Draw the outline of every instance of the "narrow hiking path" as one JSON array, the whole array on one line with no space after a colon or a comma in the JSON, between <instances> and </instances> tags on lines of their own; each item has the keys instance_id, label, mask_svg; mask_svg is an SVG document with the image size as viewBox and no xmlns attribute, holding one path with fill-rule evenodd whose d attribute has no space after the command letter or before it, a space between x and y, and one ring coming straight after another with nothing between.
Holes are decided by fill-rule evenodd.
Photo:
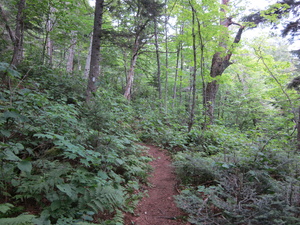
<instances>
[{"instance_id":1,"label":"narrow hiking path","mask_svg":"<svg viewBox=\"0 0 300 225\"><path fill-rule=\"evenodd\" d=\"M191 224L181 219L183 218L184 213L177 207L173 196L178 194L175 187L176 183L176 177L174 173L174 170L171 166L171 161L169 156L167 156L165 152L157 147L149 145L142 145L148 147L148 151L149 155L155 159L149 163L153 168L153 172L149 179L150 187L146 189L148 189L148 195L143 198L138 205L135 211L135 215L125 215L125 225L186 225Z\"/></svg>"}]
</instances>

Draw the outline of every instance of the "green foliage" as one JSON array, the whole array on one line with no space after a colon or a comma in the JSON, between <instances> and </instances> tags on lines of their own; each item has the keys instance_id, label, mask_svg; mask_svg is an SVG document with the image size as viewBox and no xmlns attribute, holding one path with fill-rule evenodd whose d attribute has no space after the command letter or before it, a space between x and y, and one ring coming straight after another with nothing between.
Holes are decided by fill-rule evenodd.
<instances>
[{"instance_id":1,"label":"green foliage","mask_svg":"<svg viewBox=\"0 0 300 225\"><path fill-rule=\"evenodd\" d=\"M0 218L0 224L13 225L31 225L33 224L32 220L36 217L33 215L21 214L23 215L16 216L18 217L10 218Z\"/></svg>"},{"instance_id":2,"label":"green foliage","mask_svg":"<svg viewBox=\"0 0 300 225\"><path fill-rule=\"evenodd\" d=\"M178 153L174 156L175 160L174 164L183 189L181 195L177 196L177 200L178 206L185 210L189 215L190 222L197 224L242 224L246 223L257 224L280 224L284 223L289 224L297 224L300 220L297 213L299 210L299 197L296 193L299 188L299 182L298 175L299 169L297 166L299 158L291 152L286 152L281 149L274 149L275 144L268 142L261 146L259 142L253 142L241 134L239 139L237 133L232 133L227 140L221 138L226 134L221 132L217 134L221 139L224 146L219 146L217 142L211 144L217 144L217 147L221 149L212 156L208 157L203 151ZM232 150L223 150L225 147ZM202 133L206 133L211 134L211 131ZM233 140L236 142L233 146ZM242 150L239 146L243 146Z\"/></svg>"},{"instance_id":3,"label":"green foliage","mask_svg":"<svg viewBox=\"0 0 300 225\"><path fill-rule=\"evenodd\" d=\"M102 90L103 98L98 98L94 105L85 105L82 98L84 90L76 84L81 80L61 75L57 76L54 71L44 68L40 70L41 77L36 69L32 69L32 75L24 78L21 89L18 82L8 90L1 91L1 108L0 121L1 125L0 178L0 184L1 196L7 203L1 205L2 219L17 224L21 217L12 217L18 214L23 213L28 204L36 205L37 217L22 214L24 224L33 219L36 224L77 224L77 222L105 222L103 221L96 221L97 215L110 214L114 217L109 224L120 224L123 219L121 211L133 210L134 205L141 196L133 196L133 190L139 189L139 182L146 182L148 168L146 164L150 159L142 155L144 151L133 143L137 140L131 131L132 113L131 107L113 92ZM72 97L76 102L69 103L67 97Z\"/></svg>"}]
</instances>

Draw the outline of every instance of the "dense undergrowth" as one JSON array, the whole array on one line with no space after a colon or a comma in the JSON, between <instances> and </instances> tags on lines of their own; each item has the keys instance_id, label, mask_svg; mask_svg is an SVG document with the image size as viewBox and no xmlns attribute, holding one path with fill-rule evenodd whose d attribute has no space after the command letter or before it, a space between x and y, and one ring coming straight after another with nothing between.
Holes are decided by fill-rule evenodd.
<instances>
[{"instance_id":1,"label":"dense undergrowth","mask_svg":"<svg viewBox=\"0 0 300 225\"><path fill-rule=\"evenodd\" d=\"M241 131L238 124L229 127L222 124L211 126L207 130L203 130L197 124L191 132L187 133L187 122L181 119L186 118L184 110L168 113L161 117L156 117L161 113L155 110L156 105L146 104L148 108L148 114L143 114L144 120L140 121L139 137L143 140L155 143L167 149L173 154L174 164L178 177L178 183L182 193L176 197L177 205L188 213L190 223L195 224L242 224L300 224L300 182L299 178L300 170L299 166L300 156L296 149L295 136L293 136L293 127L282 128L283 124L289 123L288 118L279 119L267 116L257 124L253 124L249 129Z\"/></svg>"},{"instance_id":2,"label":"dense undergrowth","mask_svg":"<svg viewBox=\"0 0 300 225\"><path fill-rule=\"evenodd\" d=\"M50 70L44 67L32 68L25 73L20 73L12 69L8 69L7 64L0 64L2 83L0 100L1 106L1 120L0 183L0 224L85 224L94 222L104 224L122 224L123 211L132 211L141 195L132 193L139 189L140 184L146 182L148 167L146 163L151 159L143 155L143 150L135 144L137 140L131 126L133 122L132 110L125 100L106 90L101 90L94 103L87 105L84 101L84 89L86 81L78 78L61 75L58 71Z\"/></svg>"},{"instance_id":3,"label":"dense undergrowth","mask_svg":"<svg viewBox=\"0 0 300 225\"><path fill-rule=\"evenodd\" d=\"M46 67L35 67L18 72L8 68L6 63L0 63L0 70L2 82L0 101L1 110L0 193L0 224L123 224L123 212L132 212L141 195L138 191L142 183L146 183L149 169L147 162L152 159L145 156L142 148L135 144L139 142L150 142L167 149L173 154L174 166L178 175L178 181L181 194L176 197L178 205L189 214L189 221L196 224L300 224L300 208L299 153L295 151L294 137L288 128L282 128L282 121L272 117L266 117L259 122L241 130L239 124L219 122L205 131L200 126L203 122L199 112L192 132L187 133L188 113L185 107L168 108L168 113L162 109L160 103L148 97L138 96L129 104L122 95L109 88L100 88L92 104L85 104L84 92L86 81L75 76L65 75L59 71L50 70Z\"/></svg>"}]
</instances>

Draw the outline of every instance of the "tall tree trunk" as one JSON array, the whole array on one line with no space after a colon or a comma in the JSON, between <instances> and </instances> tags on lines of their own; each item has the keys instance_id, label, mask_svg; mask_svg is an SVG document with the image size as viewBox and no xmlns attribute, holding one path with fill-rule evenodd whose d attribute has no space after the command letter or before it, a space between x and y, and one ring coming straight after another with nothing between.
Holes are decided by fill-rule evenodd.
<instances>
[{"instance_id":1,"label":"tall tree trunk","mask_svg":"<svg viewBox=\"0 0 300 225\"><path fill-rule=\"evenodd\" d=\"M174 108L175 107L175 103L177 94L177 83L178 77L179 65L179 61L181 48L181 44L180 42L177 48L176 61L175 76L174 84L173 89L173 103L172 107Z\"/></svg>"},{"instance_id":2,"label":"tall tree trunk","mask_svg":"<svg viewBox=\"0 0 300 225\"><path fill-rule=\"evenodd\" d=\"M76 31L71 31L71 46L69 48L68 52L67 65L66 70L68 73L72 73L73 71L74 61L75 51L76 41L77 43L76 35Z\"/></svg>"},{"instance_id":3,"label":"tall tree trunk","mask_svg":"<svg viewBox=\"0 0 300 225\"><path fill-rule=\"evenodd\" d=\"M27 0L20 0L18 6L18 11L16 21L16 25L14 41L14 49L13 56L11 62L11 64L16 66L17 65L22 61L23 57L23 46L24 28L24 12L26 1Z\"/></svg>"},{"instance_id":4,"label":"tall tree trunk","mask_svg":"<svg viewBox=\"0 0 300 225\"><path fill-rule=\"evenodd\" d=\"M299 154L300 151L300 108L299 106L298 112L299 116L297 126L297 150Z\"/></svg>"},{"instance_id":5,"label":"tall tree trunk","mask_svg":"<svg viewBox=\"0 0 300 225\"><path fill-rule=\"evenodd\" d=\"M210 71L210 75L212 78L216 78L217 76L221 76L227 67L231 64L230 60L234 46L228 47L225 42L221 40L219 44L219 46L223 48L223 49L227 49L227 53L221 52L217 52L213 55L211 68ZM205 127L209 124L213 124L214 118L214 113L216 96L218 91L219 85L215 79L212 81L207 83L206 87L205 87L203 95L204 97L204 103L205 113L206 115L209 119L208 123L203 126ZM234 24L239 25L240 27L237 33L233 43L239 43L244 27L236 23L232 22L231 18L226 18L225 20L221 21L221 25L227 28L231 25ZM229 2L229 0L222 0L222 5L227 6ZM224 11L223 7L220 11Z\"/></svg>"},{"instance_id":6,"label":"tall tree trunk","mask_svg":"<svg viewBox=\"0 0 300 225\"><path fill-rule=\"evenodd\" d=\"M4 10L2 5L1 4L0 2L0 6L1 16L5 24L5 28L7 31L9 35L12 42L13 43L15 43L15 36L14 32L9 25L9 22L7 16L7 12Z\"/></svg>"},{"instance_id":7,"label":"tall tree trunk","mask_svg":"<svg viewBox=\"0 0 300 225\"><path fill-rule=\"evenodd\" d=\"M101 36L102 20L103 14L104 0L96 0L95 7L94 23L93 36L92 47L91 56L90 69L87 88L86 95L86 102L90 102L92 96L97 90L97 83L100 73L100 50Z\"/></svg>"},{"instance_id":8,"label":"tall tree trunk","mask_svg":"<svg viewBox=\"0 0 300 225\"><path fill-rule=\"evenodd\" d=\"M92 47L93 39L93 33L90 38L90 43L89 50L86 60L85 68L84 73L84 78L87 79L88 79L90 70L91 56Z\"/></svg>"},{"instance_id":9,"label":"tall tree trunk","mask_svg":"<svg viewBox=\"0 0 300 225\"><path fill-rule=\"evenodd\" d=\"M132 88L133 88L134 72L136 64L136 63L138 57L139 45L139 35L137 35L135 39L134 45L132 53L132 55L130 63L130 67L128 72L126 85L124 95L125 98L130 101L131 100Z\"/></svg>"},{"instance_id":10,"label":"tall tree trunk","mask_svg":"<svg viewBox=\"0 0 300 225\"><path fill-rule=\"evenodd\" d=\"M192 100L191 105L190 116L188 126L188 132L190 132L194 123L194 116L196 101L196 81L197 63L197 57L196 44L195 25L195 12L192 7L192 30L193 48L193 63L192 82ZM191 2L190 3L191 5Z\"/></svg>"},{"instance_id":11,"label":"tall tree trunk","mask_svg":"<svg viewBox=\"0 0 300 225\"><path fill-rule=\"evenodd\" d=\"M167 7L167 0L165 0L165 46L166 50L165 55L166 60L165 65L165 76L166 74L165 83L165 98L164 100L166 113L168 110L167 104L168 96L168 69L169 65L168 64L168 54L169 56L168 49L168 29L167 22L168 24Z\"/></svg>"},{"instance_id":12,"label":"tall tree trunk","mask_svg":"<svg viewBox=\"0 0 300 225\"><path fill-rule=\"evenodd\" d=\"M180 85L179 89L180 87L180 93L179 95L180 100L179 102L181 106L182 104L182 94L183 82L183 78L184 62L184 57L183 50L183 46L181 45L180 61Z\"/></svg>"},{"instance_id":13,"label":"tall tree trunk","mask_svg":"<svg viewBox=\"0 0 300 225\"><path fill-rule=\"evenodd\" d=\"M45 53L48 57L46 62L47 63L50 65L52 65L53 61L53 42L51 39L50 34L53 29L54 25L54 21L52 17L52 13L56 10L53 7L49 6L49 12L48 17L46 23L46 34L44 47L43 56L42 58L44 63L45 59Z\"/></svg>"},{"instance_id":14,"label":"tall tree trunk","mask_svg":"<svg viewBox=\"0 0 300 225\"><path fill-rule=\"evenodd\" d=\"M158 24L156 17L154 23L155 29L154 33L155 39L155 47L156 51L157 65L157 77L158 89L159 97L160 101L162 99L161 82L161 73L160 56L159 52L158 37L158 33L157 22Z\"/></svg>"}]
</instances>

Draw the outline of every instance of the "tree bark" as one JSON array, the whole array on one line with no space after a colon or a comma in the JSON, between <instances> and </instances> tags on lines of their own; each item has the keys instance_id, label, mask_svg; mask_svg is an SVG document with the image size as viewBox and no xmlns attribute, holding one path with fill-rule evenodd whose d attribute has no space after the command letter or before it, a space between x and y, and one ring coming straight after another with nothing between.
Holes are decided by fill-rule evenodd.
<instances>
[{"instance_id":1,"label":"tree bark","mask_svg":"<svg viewBox=\"0 0 300 225\"><path fill-rule=\"evenodd\" d=\"M157 61L157 77L158 89L159 97L160 101L162 99L161 82L161 69L160 58L158 42L158 33L157 22L158 24L156 17L155 19L154 24L155 28L154 26L155 32L154 30L155 42L156 55Z\"/></svg>"},{"instance_id":2,"label":"tree bark","mask_svg":"<svg viewBox=\"0 0 300 225\"><path fill-rule=\"evenodd\" d=\"M211 68L210 71L210 75L212 78L216 78L217 76L221 76L227 67L231 65L230 59L232 55L233 48L236 47L233 45L228 48L222 39L219 44L219 46L225 48L223 49L227 49L227 51L224 55L224 52L217 52L213 55ZM205 114L209 119L205 125L204 123L204 129L208 124L213 124L214 120L214 113L216 96L218 91L219 85L216 80L211 81L213 82L208 82L204 90L203 97L204 95L204 100L203 102L205 110ZM240 26L233 43L235 43L233 44L239 43L244 27L240 25L233 22L232 22L231 18L228 18L220 22L221 25L226 27L227 29L230 25L235 24ZM222 4L226 6L228 5L229 1L230 0L222 0ZM222 12L225 9L221 9Z\"/></svg>"},{"instance_id":3,"label":"tree bark","mask_svg":"<svg viewBox=\"0 0 300 225\"><path fill-rule=\"evenodd\" d=\"M3 20L5 23L5 27L9 35L12 42L13 44L15 41L15 36L14 32L9 25L9 22L7 16L7 12L4 10L2 5L0 3L0 6L1 16Z\"/></svg>"},{"instance_id":4,"label":"tree bark","mask_svg":"<svg viewBox=\"0 0 300 225\"><path fill-rule=\"evenodd\" d=\"M191 104L190 117L188 125L188 132L190 132L194 123L194 116L196 101L196 81L197 63L197 57L196 44L195 25L195 12L192 6L192 29L193 47L193 63L192 82L192 100Z\"/></svg>"},{"instance_id":5,"label":"tree bark","mask_svg":"<svg viewBox=\"0 0 300 225\"><path fill-rule=\"evenodd\" d=\"M128 100L130 101L131 99L131 95L133 84L134 76L134 72L136 64L137 58L138 58L139 44L139 34L135 39L134 45L133 49L132 54L129 71L128 71L126 87L125 88L124 97Z\"/></svg>"},{"instance_id":6,"label":"tree bark","mask_svg":"<svg viewBox=\"0 0 300 225\"><path fill-rule=\"evenodd\" d=\"M297 131L297 151L300 152L300 106L298 110L299 118L298 116Z\"/></svg>"},{"instance_id":7,"label":"tree bark","mask_svg":"<svg viewBox=\"0 0 300 225\"><path fill-rule=\"evenodd\" d=\"M97 90L97 83L100 73L100 47L101 39L100 41L101 36L102 20L103 14L104 0L96 0L94 22L93 37L91 55L90 69L87 88L86 95L86 102L90 102L92 96Z\"/></svg>"},{"instance_id":8,"label":"tree bark","mask_svg":"<svg viewBox=\"0 0 300 225\"><path fill-rule=\"evenodd\" d=\"M93 37L93 33L90 38L90 45L88 54L86 60L85 68L84 73L84 78L87 79L88 79L90 70L91 56L92 47Z\"/></svg>"},{"instance_id":9,"label":"tree bark","mask_svg":"<svg viewBox=\"0 0 300 225\"><path fill-rule=\"evenodd\" d=\"M14 41L14 49L13 56L11 62L11 64L15 66L19 64L22 61L23 57L23 46L24 28L24 12L26 1L27 0L20 0L18 6L18 11L16 21L16 25Z\"/></svg>"},{"instance_id":10,"label":"tree bark","mask_svg":"<svg viewBox=\"0 0 300 225\"><path fill-rule=\"evenodd\" d=\"M76 37L76 31L71 31L71 46L69 48L67 61L67 65L66 69L67 73L72 73L73 71L74 62L75 52L75 48L77 40Z\"/></svg>"},{"instance_id":11,"label":"tree bark","mask_svg":"<svg viewBox=\"0 0 300 225\"><path fill-rule=\"evenodd\" d=\"M164 101L165 105L165 110L167 113L168 109L167 103L168 97L168 66L169 68L168 57L169 53L168 52L168 26L167 28L168 19L169 19L167 15L167 0L165 0L165 46L166 50L165 55L166 60L165 63L165 76L166 74L165 83L165 97Z\"/></svg>"}]
</instances>

